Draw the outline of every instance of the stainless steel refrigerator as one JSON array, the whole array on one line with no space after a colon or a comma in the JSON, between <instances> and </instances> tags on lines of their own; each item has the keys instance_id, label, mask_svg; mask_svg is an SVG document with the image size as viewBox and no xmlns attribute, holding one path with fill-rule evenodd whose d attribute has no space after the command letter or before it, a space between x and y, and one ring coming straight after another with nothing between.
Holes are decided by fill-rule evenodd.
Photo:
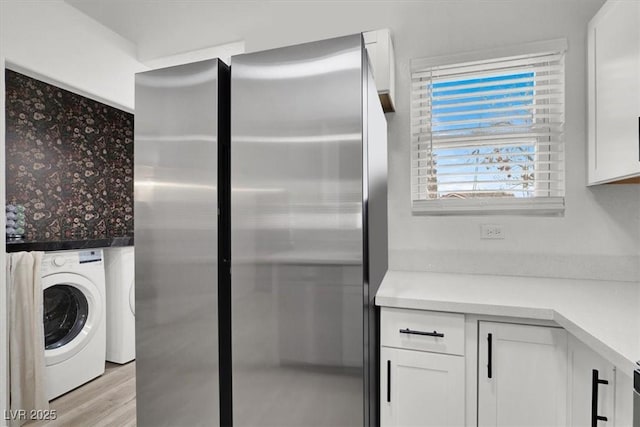
<instances>
[{"instance_id":1,"label":"stainless steel refrigerator","mask_svg":"<svg viewBox=\"0 0 640 427\"><path fill-rule=\"evenodd\" d=\"M220 394L220 384L230 370L219 371L219 365L229 358L224 324L228 324L228 309L219 310L218 301L228 301L229 269L229 175L229 68L217 59L136 74L135 162L136 330L137 426L220 426L221 407L230 406L228 393Z\"/></svg>"},{"instance_id":2,"label":"stainless steel refrigerator","mask_svg":"<svg viewBox=\"0 0 640 427\"><path fill-rule=\"evenodd\" d=\"M374 295L387 269L387 174L386 123L377 95L361 34L232 57L231 78L231 244L232 248L231 333L233 425L238 426L365 426L377 424L378 343Z\"/></svg>"}]
</instances>

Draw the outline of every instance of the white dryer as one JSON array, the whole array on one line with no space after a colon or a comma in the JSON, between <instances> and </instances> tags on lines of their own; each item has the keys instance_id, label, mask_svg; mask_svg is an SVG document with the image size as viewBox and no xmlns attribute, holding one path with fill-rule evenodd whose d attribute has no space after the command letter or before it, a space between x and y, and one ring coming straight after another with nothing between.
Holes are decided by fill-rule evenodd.
<instances>
[{"instance_id":1,"label":"white dryer","mask_svg":"<svg viewBox=\"0 0 640 427\"><path fill-rule=\"evenodd\" d=\"M43 256L42 273L46 376L45 381L48 399L53 399L103 374L105 370L106 331L105 324L105 278L102 249L90 249L92 250L49 252Z\"/></svg>"},{"instance_id":2,"label":"white dryer","mask_svg":"<svg viewBox=\"0 0 640 427\"><path fill-rule=\"evenodd\" d=\"M107 321L107 337L106 360L116 363L122 364L135 360L135 268L134 247L106 248L105 255Z\"/></svg>"}]
</instances>

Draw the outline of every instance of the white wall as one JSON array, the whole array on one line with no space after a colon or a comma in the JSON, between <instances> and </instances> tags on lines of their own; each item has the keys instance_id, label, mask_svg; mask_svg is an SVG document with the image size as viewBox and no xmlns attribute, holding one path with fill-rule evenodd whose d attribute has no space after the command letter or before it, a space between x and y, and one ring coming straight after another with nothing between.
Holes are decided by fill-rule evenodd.
<instances>
[{"instance_id":1,"label":"white wall","mask_svg":"<svg viewBox=\"0 0 640 427\"><path fill-rule=\"evenodd\" d=\"M0 2L0 78L2 116L0 120L0 174L3 178L0 184L0 207L5 204L5 178L4 68L5 60L15 68L59 85L118 107L133 111L134 101L134 72L147 69L135 59L135 46L65 3L57 0L39 1L4 1ZM7 324L4 239L4 233L1 240L0 261L1 270L0 283L0 425L4 425L4 412L7 402L7 341L6 336ZM0 215L0 229L4 229L4 215Z\"/></svg>"},{"instance_id":2,"label":"white wall","mask_svg":"<svg viewBox=\"0 0 640 427\"><path fill-rule=\"evenodd\" d=\"M5 57L12 64L41 75L47 79L110 104L132 110L134 105L134 73L146 69L136 58L136 48L133 44L62 1L56 0L12 0L6 1L2 0L1 42Z\"/></svg>"},{"instance_id":3,"label":"white wall","mask_svg":"<svg viewBox=\"0 0 640 427\"><path fill-rule=\"evenodd\" d=\"M248 52L363 31L387 27L392 30L397 60L397 113L389 115L389 236L391 268L400 269L633 280L640 280L640 185L586 187L586 24L602 4L604 0L531 0L357 1L325 2L309 0L301 2L272 1L262 3L237 1L231 3L203 2L188 7L166 2L136 28L141 56L153 57L220 43L230 38L245 40ZM566 136L567 178L566 215L561 218L501 216L497 217L439 217L413 216L410 211L409 92L409 59L435 56L566 37L569 45L566 61ZM506 237L503 241L479 240L481 223L502 223ZM116 22L122 11L102 7L103 17L124 28L123 22ZM127 6L132 13L142 6Z\"/></svg>"},{"instance_id":4,"label":"white wall","mask_svg":"<svg viewBox=\"0 0 640 427\"><path fill-rule=\"evenodd\" d=\"M611 186L586 189L586 23L602 2L598 1L556 1L514 1L472 2L448 4L441 2L407 6L405 12L406 24L395 26L395 45L398 64L398 111L390 124L390 264L393 268L444 271L458 271L503 274L581 277L628 280L640 280L640 186ZM432 217L412 216L410 211L409 178L409 98L409 58L438 55L566 36L569 44L566 60L566 141L567 177L566 212L564 218L498 217ZM501 241L479 240L480 223L503 223L506 239Z\"/></svg>"}]
</instances>

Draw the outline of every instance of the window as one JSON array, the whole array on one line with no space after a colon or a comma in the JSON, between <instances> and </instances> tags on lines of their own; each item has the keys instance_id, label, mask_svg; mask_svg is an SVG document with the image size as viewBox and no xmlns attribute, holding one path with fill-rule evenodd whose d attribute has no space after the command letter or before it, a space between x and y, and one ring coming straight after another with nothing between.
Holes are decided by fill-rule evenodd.
<instances>
[{"instance_id":1,"label":"window","mask_svg":"<svg viewBox=\"0 0 640 427\"><path fill-rule=\"evenodd\" d=\"M521 46L518 55L505 55L505 50L477 54L412 61L411 121L412 171L412 206L415 213L508 213L559 214L564 210L564 64L565 40Z\"/></svg>"}]
</instances>

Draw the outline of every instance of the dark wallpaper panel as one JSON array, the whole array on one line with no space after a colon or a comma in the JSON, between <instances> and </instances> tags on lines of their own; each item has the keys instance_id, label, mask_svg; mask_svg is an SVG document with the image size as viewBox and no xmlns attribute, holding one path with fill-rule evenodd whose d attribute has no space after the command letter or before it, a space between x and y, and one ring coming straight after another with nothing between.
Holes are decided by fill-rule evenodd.
<instances>
[{"instance_id":1,"label":"dark wallpaper panel","mask_svg":"<svg viewBox=\"0 0 640 427\"><path fill-rule=\"evenodd\" d=\"M10 70L6 70L6 185L7 203L24 204L26 212L25 241L47 241L97 239L127 236L133 236L133 114L115 108Z\"/></svg>"}]
</instances>

